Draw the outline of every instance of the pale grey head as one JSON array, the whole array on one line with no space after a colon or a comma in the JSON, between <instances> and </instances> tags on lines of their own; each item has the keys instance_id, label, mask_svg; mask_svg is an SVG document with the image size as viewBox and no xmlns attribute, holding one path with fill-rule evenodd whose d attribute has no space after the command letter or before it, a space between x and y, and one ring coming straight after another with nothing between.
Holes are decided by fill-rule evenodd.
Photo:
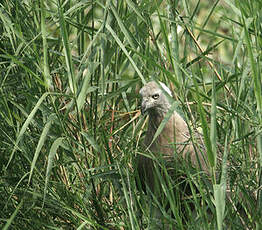
<instances>
[{"instance_id":1,"label":"pale grey head","mask_svg":"<svg viewBox=\"0 0 262 230\"><path fill-rule=\"evenodd\" d=\"M160 82L150 81L141 88L140 92L139 92L142 98L141 109L142 114L146 113L145 112L162 114L166 113L169 109L170 108L170 104L168 99L166 95L168 95L172 98L172 94L170 90L165 84Z\"/></svg>"}]
</instances>

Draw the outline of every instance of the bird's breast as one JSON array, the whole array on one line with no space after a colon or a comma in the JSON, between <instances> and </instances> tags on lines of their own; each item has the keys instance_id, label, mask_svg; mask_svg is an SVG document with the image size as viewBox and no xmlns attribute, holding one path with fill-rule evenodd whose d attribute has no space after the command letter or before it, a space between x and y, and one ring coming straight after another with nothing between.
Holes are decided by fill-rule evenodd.
<instances>
[{"instance_id":1,"label":"bird's breast","mask_svg":"<svg viewBox=\"0 0 262 230\"><path fill-rule=\"evenodd\" d=\"M187 148L189 137L188 132L188 128L186 123L178 114L174 112L174 113L167 122L158 136L154 139L156 133L164 117L150 115L149 120L148 129L146 135L145 141L145 145L153 152L159 152L165 155L173 155L175 148L179 152Z\"/></svg>"}]
</instances>

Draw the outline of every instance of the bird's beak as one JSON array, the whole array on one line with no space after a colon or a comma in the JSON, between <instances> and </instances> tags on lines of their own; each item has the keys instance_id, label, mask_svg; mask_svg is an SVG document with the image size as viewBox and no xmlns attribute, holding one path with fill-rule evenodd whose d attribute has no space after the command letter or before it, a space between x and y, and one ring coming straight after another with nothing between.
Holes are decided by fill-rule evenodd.
<instances>
[{"instance_id":1,"label":"bird's beak","mask_svg":"<svg viewBox=\"0 0 262 230\"><path fill-rule=\"evenodd\" d=\"M144 115L146 111L146 110L145 106L141 106L141 110L140 108L141 112L141 114Z\"/></svg>"},{"instance_id":2,"label":"bird's beak","mask_svg":"<svg viewBox=\"0 0 262 230\"><path fill-rule=\"evenodd\" d=\"M144 115L146 113L147 109L145 101L142 101L141 106L141 114Z\"/></svg>"}]
</instances>

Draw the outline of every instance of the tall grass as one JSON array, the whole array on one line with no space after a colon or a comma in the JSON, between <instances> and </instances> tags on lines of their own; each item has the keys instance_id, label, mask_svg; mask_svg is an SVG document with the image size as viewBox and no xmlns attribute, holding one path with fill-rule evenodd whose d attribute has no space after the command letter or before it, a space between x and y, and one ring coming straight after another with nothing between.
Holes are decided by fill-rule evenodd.
<instances>
[{"instance_id":1,"label":"tall grass","mask_svg":"<svg viewBox=\"0 0 262 230\"><path fill-rule=\"evenodd\" d=\"M169 224L171 229L261 229L262 196L260 190L261 183L262 147L261 127L262 123L261 68L261 14L262 2L245 0L187 1L168 0L114 1L92 0L88 1L62 0L16 1L2 0L0 4L0 118L1 151L0 170L0 229L143 229L154 225L155 220L152 211L156 207L162 214L165 224ZM140 144L143 140L143 132L147 122L140 114L138 89L151 78L161 80L171 88L178 105L190 127L199 129L203 134L213 183L204 183L199 173L186 171L188 185L192 190L192 196L181 200L182 190L174 177L162 183L164 201L169 203L170 210L165 209L159 200L139 192L135 179L135 163L137 154L147 154ZM182 209L187 212L187 222L183 220ZM174 186L178 188L174 195L170 188ZM194 213L189 207L193 203L196 208ZM227 199L226 190L231 194Z\"/></svg>"}]
</instances>

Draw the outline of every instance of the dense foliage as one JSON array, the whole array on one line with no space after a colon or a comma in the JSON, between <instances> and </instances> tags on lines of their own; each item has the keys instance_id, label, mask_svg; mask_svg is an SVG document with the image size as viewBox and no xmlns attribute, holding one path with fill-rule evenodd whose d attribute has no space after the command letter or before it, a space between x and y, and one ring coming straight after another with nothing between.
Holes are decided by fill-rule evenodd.
<instances>
[{"instance_id":1,"label":"dense foliage","mask_svg":"<svg viewBox=\"0 0 262 230\"><path fill-rule=\"evenodd\" d=\"M0 5L0 188L0 229L144 229L153 222L152 207L157 207L173 229L262 229L260 214L262 210L261 198L262 133L261 49L262 43L262 0L205 0L201 1L155 0L36 0L1 0ZM174 101L190 126L202 131L208 155L212 183L207 187L197 176L191 174L189 184L199 191L186 200L180 200L168 189L168 185L177 186L173 177L166 185L163 180L164 195L170 204L169 210L162 207L157 200L149 200L147 195L138 191L135 180L135 161L137 154L147 154L141 146L147 121L139 112L139 88L151 78L167 83L174 93ZM189 209L186 223L181 214L181 209L189 199L197 208L193 214ZM232 194L228 200L225 195L226 188ZM245 214L238 211L239 204ZM218 152L223 152L219 160Z\"/></svg>"}]
</instances>

